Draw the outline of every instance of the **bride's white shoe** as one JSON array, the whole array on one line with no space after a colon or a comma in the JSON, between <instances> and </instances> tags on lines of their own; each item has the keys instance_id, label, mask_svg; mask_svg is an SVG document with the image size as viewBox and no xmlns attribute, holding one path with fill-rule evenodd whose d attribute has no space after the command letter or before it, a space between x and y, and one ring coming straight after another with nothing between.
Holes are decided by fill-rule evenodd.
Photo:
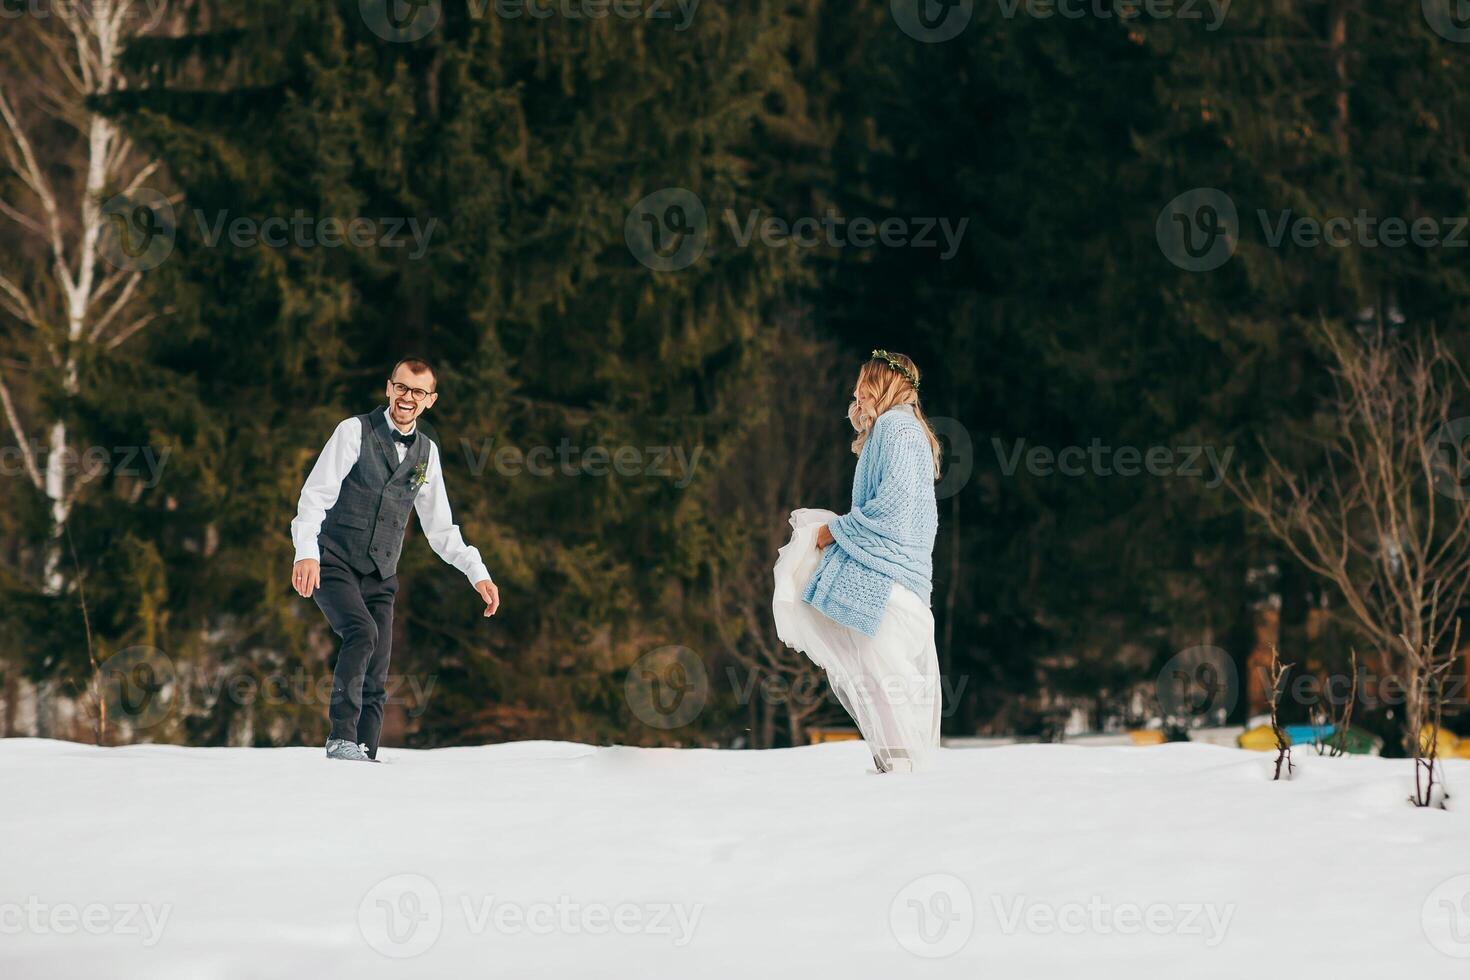
<instances>
[{"instance_id":1,"label":"bride's white shoe","mask_svg":"<svg viewBox=\"0 0 1470 980\"><path fill-rule=\"evenodd\" d=\"M886 752L888 759L886 763L877 755L872 756L877 774L892 773L914 773L914 762L907 751L900 749L891 749Z\"/></svg>"}]
</instances>

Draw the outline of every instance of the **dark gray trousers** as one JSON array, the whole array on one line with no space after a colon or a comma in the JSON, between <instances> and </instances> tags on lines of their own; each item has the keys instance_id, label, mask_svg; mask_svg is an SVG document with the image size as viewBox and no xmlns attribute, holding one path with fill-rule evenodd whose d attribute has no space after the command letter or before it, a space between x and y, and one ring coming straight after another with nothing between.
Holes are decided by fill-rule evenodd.
<instances>
[{"instance_id":1,"label":"dark gray trousers","mask_svg":"<svg viewBox=\"0 0 1470 980\"><path fill-rule=\"evenodd\" d=\"M341 642L334 671L330 709L331 737L364 744L370 757L376 758L381 731L391 651L394 605L398 584L396 575L383 578L376 573L361 574L324 549L321 556L321 583L313 597Z\"/></svg>"}]
</instances>

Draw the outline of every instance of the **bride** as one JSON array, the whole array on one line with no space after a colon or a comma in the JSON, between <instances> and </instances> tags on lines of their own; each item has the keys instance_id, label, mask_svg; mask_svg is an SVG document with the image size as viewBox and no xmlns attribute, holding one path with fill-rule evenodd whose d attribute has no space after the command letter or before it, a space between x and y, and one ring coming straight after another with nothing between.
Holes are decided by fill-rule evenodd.
<instances>
[{"instance_id":1,"label":"bride","mask_svg":"<svg viewBox=\"0 0 1470 980\"><path fill-rule=\"evenodd\" d=\"M776 560L773 611L779 638L825 671L831 686L866 740L879 773L921 770L938 743L941 702L933 617L929 607L937 511L934 485L940 470L940 446L919 405L919 371L910 357L878 350L860 370L848 416L857 434L852 447L858 458L849 513L840 516L827 510L799 509L790 514L793 535Z\"/></svg>"}]
</instances>

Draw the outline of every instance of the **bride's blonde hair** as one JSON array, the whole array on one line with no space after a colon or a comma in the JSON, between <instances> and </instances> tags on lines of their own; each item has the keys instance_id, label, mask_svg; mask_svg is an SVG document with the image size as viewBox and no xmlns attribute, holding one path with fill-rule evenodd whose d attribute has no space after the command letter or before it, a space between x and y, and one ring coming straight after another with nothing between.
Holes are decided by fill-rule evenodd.
<instances>
[{"instance_id":1,"label":"bride's blonde hair","mask_svg":"<svg viewBox=\"0 0 1470 980\"><path fill-rule=\"evenodd\" d=\"M919 372L915 363L906 355L887 352L876 352L874 357L864 364L860 371L857 388L873 406L874 413L871 417L861 414L860 403L854 399L849 408L848 417L857 434L852 446L854 454L860 454L871 433L876 419L891 408L902 405L910 405L928 440L933 458L935 480L941 476L942 448L920 405L918 392Z\"/></svg>"}]
</instances>

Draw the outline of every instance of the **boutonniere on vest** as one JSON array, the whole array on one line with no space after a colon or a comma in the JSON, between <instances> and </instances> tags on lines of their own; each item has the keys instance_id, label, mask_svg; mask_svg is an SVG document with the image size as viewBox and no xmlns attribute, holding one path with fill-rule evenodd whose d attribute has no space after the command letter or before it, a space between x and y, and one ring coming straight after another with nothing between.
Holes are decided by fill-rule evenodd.
<instances>
[{"instance_id":1,"label":"boutonniere on vest","mask_svg":"<svg viewBox=\"0 0 1470 980\"><path fill-rule=\"evenodd\" d=\"M416 491L423 486L427 478L427 460L417 464L413 470L410 481L410 489Z\"/></svg>"}]
</instances>

